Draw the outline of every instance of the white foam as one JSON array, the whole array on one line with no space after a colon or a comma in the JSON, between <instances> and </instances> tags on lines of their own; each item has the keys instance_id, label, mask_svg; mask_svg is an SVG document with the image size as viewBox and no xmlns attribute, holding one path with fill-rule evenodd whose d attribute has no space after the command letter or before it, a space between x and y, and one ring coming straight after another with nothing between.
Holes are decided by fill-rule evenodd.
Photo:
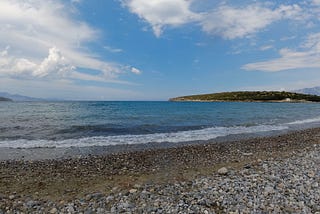
<instances>
[{"instance_id":1,"label":"white foam","mask_svg":"<svg viewBox=\"0 0 320 214\"><path fill-rule=\"evenodd\" d=\"M55 140L28 140L22 139L10 141L0 141L0 147L21 148L55 147L77 147L100 146L116 145L131 144L143 144L151 142L161 143L162 142L169 142L173 143L208 140L213 139L221 136L225 136L233 134L255 133L260 132L272 131L288 129L288 127L283 125L274 126L272 125L258 125L260 126L243 127L245 126L229 127L217 127L207 128L199 130L183 131L172 133L162 133L139 135L130 135L108 136L104 136L88 137L77 139L70 139L54 141Z\"/></svg>"},{"instance_id":2,"label":"white foam","mask_svg":"<svg viewBox=\"0 0 320 214\"><path fill-rule=\"evenodd\" d=\"M288 123L285 124L287 125L296 125L309 123L313 123L320 122L320 117L316 117L318 118L304 119L306 120L300 120Z\"/></svg>"}]
</instances>

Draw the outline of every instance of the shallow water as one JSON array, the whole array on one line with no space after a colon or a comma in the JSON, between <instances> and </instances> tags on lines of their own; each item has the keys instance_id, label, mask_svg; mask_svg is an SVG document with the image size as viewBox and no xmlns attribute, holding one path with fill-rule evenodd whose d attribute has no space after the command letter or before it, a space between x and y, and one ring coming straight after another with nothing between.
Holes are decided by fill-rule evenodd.
<instances>
[{"instance_id":1,"label":"shallow water","mask_svg":"<svg viewBox=\"0 0 320 214\"><path fill-rule=\"evenodd\" d=\"M151 142L161 143L163 142L178 143L192 141L204 141L234 134L256 134L273 131L279 131L297 129L320 125L320 105L316 103L249 103L227 102L120 102L0 102L0 147L23 148L56 147L78 147L103 146L129 144L143 144Z\"/></svg>"}]
</instances>

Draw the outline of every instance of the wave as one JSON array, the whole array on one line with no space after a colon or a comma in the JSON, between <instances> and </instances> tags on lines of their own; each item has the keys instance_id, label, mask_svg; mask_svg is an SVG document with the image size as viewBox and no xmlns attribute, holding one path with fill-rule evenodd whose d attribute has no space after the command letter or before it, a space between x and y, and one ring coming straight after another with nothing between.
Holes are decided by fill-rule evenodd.
<instances>
[{"instance_id":1,"label":"wave","mask_svg":"<svg viewBox=\"0 0 320 214\"><path fill-rule=\"evenodd\" d=\"M216 127L206 128L198 130L180 131L176 132L164 133L144 134L140 135L128 135L106 136L85 137L78 139L52 140L27 140L25 139L0 141L0 147L19 148L25 148L62 147L77 147L100 146L118 145L131 144L143 144L152 142L157 143L165 142L174 143L196 141L204 141L234 134L243 134L263 132L284 130L289 128L288 126L280 125L260 125L256 126L252 126Z\"/></svg>"},{"instance_id":2,"label":"wave","mask_svg":"<svg viewBox=\"0 0 320 214\"><path fill-rule=\"evenodd\" d=\"M175 132L191 130L195 130L204 128L207 126L201 125L202 126L197 125L181 126L183 125L177 126L162 126L154 124L148 124L136 125L128 126L130 125L110 124L103 124L99 125L81 125L73 126L58 130L53 133L58 136L60 135L63 136L63 135L84 136L86 133L86 137L99 135L103 136L122 135L140 135L158 133L171 132Z\"/></svg>"},{"instance_id":3,"label":"wave","mask_svg":"<svg viewBox=\"0 0 320 214\"><path fill-rule=\"evenodd\" d=\"M294 121L292 122L286 123L286 125L297 125L309 123L315 123L320 122L320 117L315 118L307 119Z\"/></svg>"}]
</instances>

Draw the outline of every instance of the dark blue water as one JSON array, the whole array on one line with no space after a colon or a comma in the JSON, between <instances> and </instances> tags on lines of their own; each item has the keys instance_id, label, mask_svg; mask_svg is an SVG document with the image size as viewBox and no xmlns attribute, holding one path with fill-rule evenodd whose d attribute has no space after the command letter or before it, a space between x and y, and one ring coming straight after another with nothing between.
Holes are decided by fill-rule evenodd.
<instances>
[{"instance_id":1,"label":"dark blue water","mask_svg":"<svg viewBox=\"0 0 320 214\"><path fill-rule=\"evenodd\" d=\"M231 134L254 133L290 129L307 125L320 123L320 104L312 103L250 103L214 102L210 103L190 102L0 102L0 147L63 147L144 143L153 142L181 142L213 139L220 136L226 136Z\"/></svg>"}]
</instances>

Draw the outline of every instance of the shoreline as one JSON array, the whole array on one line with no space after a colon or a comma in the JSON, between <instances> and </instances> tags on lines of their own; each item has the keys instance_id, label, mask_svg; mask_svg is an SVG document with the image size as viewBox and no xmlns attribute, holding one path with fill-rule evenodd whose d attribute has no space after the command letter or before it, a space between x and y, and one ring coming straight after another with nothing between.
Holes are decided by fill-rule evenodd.
<instances>
[{"instance_id":1,"label":"shoreline","mask_svg":"<svg viewBox=\"0 0 320 214\"><path fill-rule=\"evenodd\" d=\"M119 199L130 196L132 192L139 192L141 188L146 186L153 187L193 182L200 178L213 179L222 166L237 174L245 169L254 169L266 161L283 161L291 159L302 154L307 154L315 150L319 151L320 137L320 128L313 128L300 131L295 131L280 135L267 137L253 138L223 142L216 142L155 149L149 148L145 150L110 154L89 155L84 157L47 160L14 160L0 161L0 211L8 207L14 209L14 203L18 201L41 201L41 203L52 201L51 205L46 204L46 211L50 211L52 203L59 211L68 204L81 199L86 200L93 194L99 193L100 197L105 199L110 196L115 197L115 193ZM106 203L104 209L111 210L114 204L111 200L110 202ZM315 172L315 178L319 180L320 172ZM26 206L27 212L35 208ZM93 197L88 200L96 202ZM129 207L123 209L134 209Z\"/></svg>"},{"instance_id":2,"label":"shoreline","mask_svg":"<svg viewBox=\"0 0 320 214\"><path fill-rule=\"evenodd\" d=\"M178 148L188 146L192 146L221 143L225 143L242 140L246 140L255 138L268 137L286 134L293 132L313 128L311 127L307 128L301 129L290 129L267 131L251 133L231 134L223 136L219 136L213 139L209 140L199 140L183 142L154 142L135 144L121 144L101 146L97 145L84 147L79 147L75 146L69 147L46 147L24 148L18 148L2 147L0 150L0 161L14 160L29 161L56 160L60 160L74 158L83 158L89 156L101 156L122 153L139 152L147 150L156 150L163 149Z\"/></svg>"}]
</instances>

